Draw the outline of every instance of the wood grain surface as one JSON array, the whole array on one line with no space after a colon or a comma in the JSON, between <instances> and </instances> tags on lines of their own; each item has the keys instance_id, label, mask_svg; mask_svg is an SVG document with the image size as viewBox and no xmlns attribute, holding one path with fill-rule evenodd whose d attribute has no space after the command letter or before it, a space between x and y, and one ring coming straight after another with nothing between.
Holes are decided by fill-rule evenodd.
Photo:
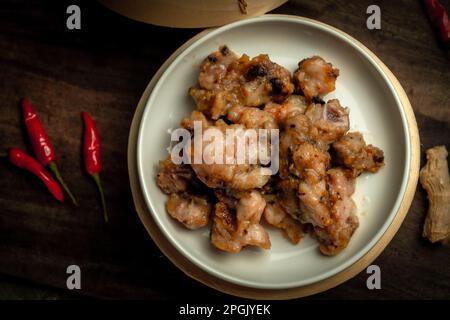
<instances>
[{"instance_id":1,"label":"wood grain surface","mask_svg":"<svg viewBox=\"0 0 450 320\"><path fill-rule=\"evenodd\" d=\"M61 171L81 204L79 208L55 203L39 182L28 174L14 168L5 161L0 161L0 274L0 298L62 298L83 297L164 299L190 297L220 299L226 296L188 278L168 261L154 245L135 213L128 181L126 157L128 133L134 111L142 93L155 72L177 47L201 30L156 27L133 21L113 13L92 1L4 1L0 5L0 150L19 145L31 152L20 119L19 100L24 94L31 98L55 146ZM395 74L405 89L413 106L419 127L423 149L439 144L450 146L450 60L448 50L440 46L419 1L321 1L291 1L273 12L299 15L319 20L347 32L372 50ZM366 287L367 275L363 272L340 286L312 297L324 299L431 298L450 298L450 250L448 246L431 245L421 238L421 228L427 208L425 192L419 187L409 213L395 238L375 262L382 269L382 290L369 291ZM97 123L103 139L104 170L102 174L111 220L109 226L103 224L100 204L93 181L84 172L80 154L82 127L80 115L81 110L90 111ZM77 263L82 269L82 291L66 291L66 266ZM382 30L370 31L365 26L367 5L377 3L382 10ZM82 14L82 29L70 31L66 27L66 7L74 3L80 4ZM442 1L449 10L450 1Z\"/></svg>"}]
</instances>

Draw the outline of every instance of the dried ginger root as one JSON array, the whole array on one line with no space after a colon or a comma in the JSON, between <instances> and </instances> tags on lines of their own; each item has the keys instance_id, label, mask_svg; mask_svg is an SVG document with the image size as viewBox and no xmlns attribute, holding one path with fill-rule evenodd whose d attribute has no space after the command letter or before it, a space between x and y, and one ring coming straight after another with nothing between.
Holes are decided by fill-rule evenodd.
<instances>
[{"instance_id":1,"label":"dried ginger root","mask_svg":"<svg viewBox=\"0 0 450 320\"><path fill-rule=\"evenodd\" d=\"M450 182L447 158L448 154L447 150L445 146L436 146L426 151L427 162L420 172L420 181L423 187L428 192L429 207L423 230L423 236L427 238L432 242L447 242L450 238Z\"/></svg>"}]
</instances>

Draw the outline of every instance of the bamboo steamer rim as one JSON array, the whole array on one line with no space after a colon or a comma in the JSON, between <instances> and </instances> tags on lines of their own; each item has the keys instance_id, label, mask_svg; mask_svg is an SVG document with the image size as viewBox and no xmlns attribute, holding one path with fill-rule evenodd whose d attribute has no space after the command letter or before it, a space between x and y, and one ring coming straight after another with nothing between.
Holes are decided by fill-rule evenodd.
<instances>
[{"instance_id":1,"label":"bamboo steamer rim","mask_svg":"<svg viewBox=\"0 0 450 320\"><path fill-rule=\"evenodd\" d=\"M262 15L282 5L288 0L218 0L211 1L205 0L135 0L131 1L123 0L100 0L98 1L111 10L127 17L141 22L168 27L183 28L189 28L212 27L224 25L236 21Z\"/></svg>"},{"instance_id":2,"label":"bamboo steamer rim","mask_svg":"<svg viewBox=\"0 0 450 320\"><path fill-rule=\"evenodd\" d=\"M312 295L332 288L348 280L358 274L375 260L390 242L398 230L407 214L413 199L418 180L420 165L420 144L418 128L413 110L409 100L399 81L380 59L366 47L354 38L338 29L324 23L308 18L287 15L271 14L266 16L283 16L294 17L300 20L313 22L332 29L347 38L370 55L386 74L393 85L399 97L407 119L411 143L411 168L404 195L396 215L388 228L375 245L360 259L346 269L324 280L304 286L286 289L261 289L246 287L224 281L207 273L195 265L177 251L167 240L154 221L145 203L139 182L137 168L136 151L139 126L146 103L153 88L162 74L175 58L195 41L214 29L208 29L201 32L186 42L171 55L154 75L144 92L138 104L132 122L128 142L128 169L132 194L136 210L147 231L153 240L166 257L188 276L210 287L225 293L245 298L266 300L267 299L292 299Z\"/></svg>"}]
</instances>

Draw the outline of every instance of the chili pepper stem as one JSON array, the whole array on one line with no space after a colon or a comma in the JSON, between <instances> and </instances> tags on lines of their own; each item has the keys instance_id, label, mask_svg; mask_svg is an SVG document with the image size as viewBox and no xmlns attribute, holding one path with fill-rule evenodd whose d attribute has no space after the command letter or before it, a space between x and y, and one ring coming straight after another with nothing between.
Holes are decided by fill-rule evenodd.
<instances>
[{"instance_id":1,"label":"chili pepper stem","mask_svg":"<svg viewBox=\"0 0 450 320\"><path fill-rule=\"evenodd\" d=\"M97 186L101 197L102 206L103 210L104 219L107 224L108 220L108 216L106 208L106 203L102 186L99 174L98 173L94 173L91 175L96 183Z\"/></svg>"},{"instance_id":2,"label":"chili pepper stem","mask_svg":"<svg viewBox=\"0 0 450 320\"><path fill-rule=\"evenodd\" d=\"M8 153L6 152L0 152L0 158L7 158L8 157Z\"/></svg>"},{"instance_id":3,"label":"chili pepper stem","mask_svg":"<svg viewBox=\"0 0 450 320\"><path fill-rule=\"evenodd\" d=\"M62 178L62 177L55 162L53 161L48 165L50 169L54 174L59 183L60 183L67 194L68 194L72 201L75 206L78 207L78 204L75 198Z\"/></svg>"}]
</instances>

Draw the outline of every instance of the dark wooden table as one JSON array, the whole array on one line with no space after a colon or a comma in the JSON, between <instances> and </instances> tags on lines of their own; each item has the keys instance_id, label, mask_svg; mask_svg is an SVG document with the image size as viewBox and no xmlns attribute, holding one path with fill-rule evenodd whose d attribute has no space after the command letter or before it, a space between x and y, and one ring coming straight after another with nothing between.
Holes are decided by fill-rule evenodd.
<instances>
[{"instance_id":1,"label":"dark wooden table","mask_svg":"<svg viewBox=\"0 0 450 320\"><path fill-rule=\"evenodd\" d=\"M208 297L221 300L224 295L191 280L170 263L155 246L135 213L128 181L126 152L129 126L139 98L156 70L175 49L200 30L182 30L158 27L135 22L109 11L94 1L3 1L0 6L0 151L15 145L31 152L21 123L19 100L24 94L31 98L56 148L60 170L81 203L79 208L55 203L36 179L1 160L0 169L0 298L78 298L83 297L165 299L187 297ZM449 148L450 126L450 62L448 51L440 46L419 1L304 1L289 2L273 12L300 15L319 20L341 29L359 40L378 55L400 80L412 103L418 122L423 150L435 145L444 144ZM382 289L370 291L366 288L367 273L363 272L340 286L313 297L323 299L450 298L450 250L449 246L431 245L421 238L421 230L427 206L425 191L419 188L406 220L391 243L376 261L382 272ZM103 139L104 170L102 174L111 220L108 226L103 224L96 188L92 180L84 173L80 154L81 148L82 123L79 114L81 110L90 111L96 120ZM75 263L82 268L82 289L75 292L66 290L66 267ZM80 5L82 14L82 30L69 31L66 27L66 7L74 2ZM366 28L366 8L371 4L379 4L382 15L382 29L371 31ZM450 10L450 0L442 1Z\"/></svg>"}]
</instances>

